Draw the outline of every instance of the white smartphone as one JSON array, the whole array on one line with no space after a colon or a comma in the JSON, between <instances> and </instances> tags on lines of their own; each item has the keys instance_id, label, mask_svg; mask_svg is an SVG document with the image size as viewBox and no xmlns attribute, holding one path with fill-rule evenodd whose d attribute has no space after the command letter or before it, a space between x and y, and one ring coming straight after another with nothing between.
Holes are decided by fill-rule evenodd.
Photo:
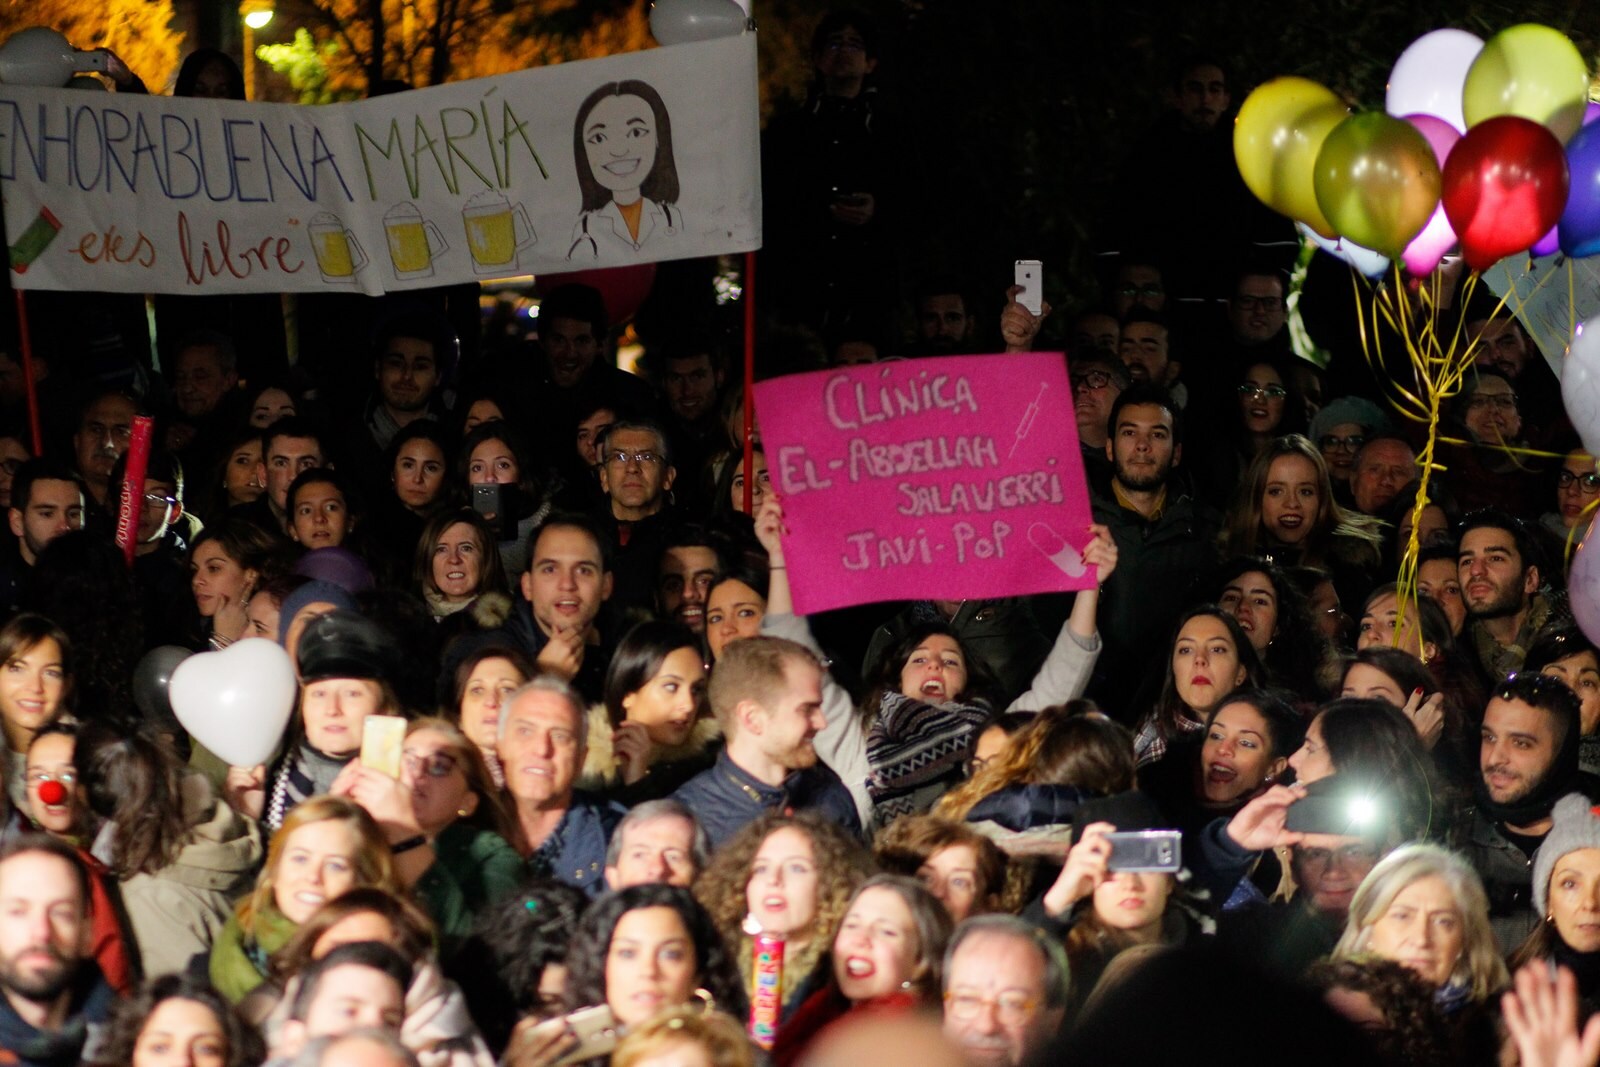
<instances>
[{"instance_id":1,"label":"white smartphone","mask_svg":"<svg viewBox=\"0 0 1600 1067\"><path fill-rule=\"evenodd\" d=\"M1017 296L1017 301L1033 315L1038 316L1042 311L1042 260L1016 260L1015 266L1014 284L1022 289Z\"/></svg>"}]
</instances>

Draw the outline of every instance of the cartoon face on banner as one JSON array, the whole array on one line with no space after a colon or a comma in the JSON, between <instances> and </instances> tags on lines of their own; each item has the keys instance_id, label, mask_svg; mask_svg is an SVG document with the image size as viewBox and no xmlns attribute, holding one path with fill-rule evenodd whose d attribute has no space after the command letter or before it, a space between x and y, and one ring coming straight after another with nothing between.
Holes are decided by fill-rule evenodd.
<instances>
[{"instance_id":1,"label":"cartoon face on banner","mask_svg":"<svg viewBox=\"0 0 1600 1067\"><path fill-rule=\"evenodd\" d=\"M784 500L787 562L797 611L805 614L871 601L909 599L967 599L1088 588L1095 582L1081 555L1091 519L1065 361L1058 353L927 358L865 365L784 377L757 384L756 400L772 482Z\"/></svg>"},{"instance_id":2,"label":"cartoon face on banner","mask_svg":"<svg viewBox=\"0 0 1600 1067\"><path fill-rule=\"evenodd\" d=\"M656 238L676 236L683 222L676 205L680 193L670 117L659 92L641 79L604 85L592 93L578 111L574 129L575 161L582 198L582 213L567 258L598 257L602 242L619 242L624 249L637 251Z\"/></svg>"}]
</instances>

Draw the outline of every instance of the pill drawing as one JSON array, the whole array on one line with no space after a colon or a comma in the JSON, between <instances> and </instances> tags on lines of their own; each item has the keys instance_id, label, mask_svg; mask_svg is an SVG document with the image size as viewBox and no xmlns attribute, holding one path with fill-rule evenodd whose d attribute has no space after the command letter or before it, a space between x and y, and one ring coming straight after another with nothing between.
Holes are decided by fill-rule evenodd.
<instances>
[{"instance_id":1,"label":"pill drawing","mask_svg":"<svg viewBox=\"0 0 1600 1067\"><path fill-rule=\"evenodd\" d=\"M1030 525L1027 535L1030 544L1068 576L1076 578L1084 575L1087 569L1081 553L1052 528L1040 521Z\"/></svg>"}]
</instances>

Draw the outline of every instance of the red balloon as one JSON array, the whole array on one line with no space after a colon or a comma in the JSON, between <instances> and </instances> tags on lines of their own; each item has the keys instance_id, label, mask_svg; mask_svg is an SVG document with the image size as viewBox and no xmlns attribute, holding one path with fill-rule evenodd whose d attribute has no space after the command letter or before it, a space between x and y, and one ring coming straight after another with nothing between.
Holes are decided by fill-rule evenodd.
<instances>
[{"instance_id":1,"label":"red balloon","mask_svg":"<svg viewBox=\"0 0 1600 1067\"><path fill-rule=\"evenodd\" d=\"M601 293L611 327L615 327L629 321L651 292L656 274L656 263L650 263L603 269L587 269L568 273L539 275L536 279L536 292L542 297L560 285L575 283L590 286Z\"/></svg>"},{"instance_id":2,"label":"red balloon","mask_svg":"<svg viewBox=\"0 0 1600 1067\"><path fill-rule=\"evenodd\" d=\"M1527 250L1558 222L1568 197L1569 180L1567 164L1561 144L1544 126L1524 118L1502 115L1474 125L1452 149L1443 168L1441 198L1448 219L1459 236L1464 257L1472 269L1482 271L1508 255Z\"/></svg>"}]
</instances>

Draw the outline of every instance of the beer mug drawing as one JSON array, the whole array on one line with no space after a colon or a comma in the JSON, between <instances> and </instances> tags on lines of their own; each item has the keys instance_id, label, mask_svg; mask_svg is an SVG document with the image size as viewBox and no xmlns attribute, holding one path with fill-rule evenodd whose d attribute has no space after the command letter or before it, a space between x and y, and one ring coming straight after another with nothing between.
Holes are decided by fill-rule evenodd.
<instances>
[{"instance_id":1,"label":"beer mug drawing","mask_svg":"<svg viewBox=\"0 0 1600 1067\"><path fill-rule=\"evenodd\" d=\"M449 248L437 226L422 216L418 208L410 202L402 202L391 207L384 217L385 234L392 264L397 278L407 279L433 276L434 271L433 260Z\"/></svg>"},{"instance_id":2,"label":"beer mug drawing","mask_svg":"<svg viewBox=\"0 0 1600 1067\"><path fill-rule=\"evenodd\" d=\"M308 227L318 268L324 281L338 283L354 283L356 273L368 265L368 259L353 231L347 229L338 217L330 213L323 212L313 216Z\"/></svg>"},{"instance_id":3,"label":"beer mug drawing","mask_svg":"<svg viewBox=\"0 0 1600 1067\"><path fill-rule=\"evenodd\" d=\"M463 209L463 221L475 273L491 275L514 271L518 253L534 245L537 238L522 204L513 205L501 194L486 190L470 199Z\"/></svg>"}]
</instances>

